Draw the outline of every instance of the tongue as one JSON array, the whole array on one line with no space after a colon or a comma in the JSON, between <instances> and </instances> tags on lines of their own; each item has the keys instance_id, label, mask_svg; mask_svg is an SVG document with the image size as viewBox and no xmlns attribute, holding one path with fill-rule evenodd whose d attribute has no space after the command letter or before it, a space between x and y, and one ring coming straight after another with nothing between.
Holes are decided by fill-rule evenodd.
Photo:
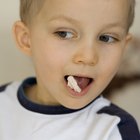
<instances>
[{"instance_id":1,"label":"tongue","mask_svg":"<svg viewBox=\"0 0 140 140\"><path fill-rule=\"evenodd\" d=\"M89 78L81 77L74 76L74 77L77 82L78 86L82 89L86 88L88 85L90 81L90 79Z\"/></svg>"}]
</instances>

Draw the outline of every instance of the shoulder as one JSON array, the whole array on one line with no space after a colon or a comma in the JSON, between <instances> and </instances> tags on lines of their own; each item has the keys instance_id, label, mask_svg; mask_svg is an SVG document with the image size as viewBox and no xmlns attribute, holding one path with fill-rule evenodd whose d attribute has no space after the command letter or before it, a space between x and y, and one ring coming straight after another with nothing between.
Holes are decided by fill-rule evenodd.
<instances>
[{"instance_id":1,"label":"shoulder","mask_svg":"<svg viewBox=\"0 0 140 140\"><path fill-rule=\"evenodd\" d=\"M3 101L4 103L4 99L10 99L14 96L16 96L16 94L21 83L22 82L12 82L5 84L1 86L0 87L0 105Z\"/></svg>"},{"instance_id":2,"label":"shoulder","mask_svg":"<svg viewBox=\"0 0 140 140\"><path fill-rule=\"evenodd\" d=\"M10 83L6 83L8 84L1 85L0 88L0 92L4 92L8 85L10 85Z\"/></svg>"},{"instance_id":3,"label":"shoulder","mask_svg":"<svg viewBox=\"0 0 140 140\"><path fill-rule=\"evenodd\" d=\"M119 107L111 103L109 106L106 106L102 108L102 109L98 111L98 114L100 114L104 113L112 116L116 116L120 118L120 121L118 125L119 130L123 139L124 140L132 140L132 139L136 140L140 140L140 135L136 121L131 115Z\"/></svg>"},{"instance_id":4,"label":"shoulder","mask_svg":"<svg viewBox=\"0 0 140 140\"><path fill-rule=\"evenodd\" d=\"M8 113L11 117L11 114L16 110L16 106L17 108L19 104L17 96L17 92L20 85L20 83L18 82L13 82L6 84L2 86L0 86L0 119L1 117L0 122L1 124L2 118L7 118L8 116L7 117Z\"/></svg>"}]
</instances>

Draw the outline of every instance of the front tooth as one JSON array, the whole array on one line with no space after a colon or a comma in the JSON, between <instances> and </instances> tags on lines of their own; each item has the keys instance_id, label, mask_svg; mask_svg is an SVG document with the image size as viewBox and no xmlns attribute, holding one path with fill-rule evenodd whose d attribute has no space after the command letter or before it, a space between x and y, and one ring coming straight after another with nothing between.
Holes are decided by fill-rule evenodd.
<instances>
[{"instance_id":1,"label":"front tooth","mask_svg":"<svg viewBox=\"0 0 140 140\"><path fill-rule=\"evenodd\" d=\"M74 78L73 76L70 76L67 78L68 82L68 86L73 89L75 89L73 90L79 93L81 92L81 90L77 83L77 82Z\"/></svg>"}]
</instances>

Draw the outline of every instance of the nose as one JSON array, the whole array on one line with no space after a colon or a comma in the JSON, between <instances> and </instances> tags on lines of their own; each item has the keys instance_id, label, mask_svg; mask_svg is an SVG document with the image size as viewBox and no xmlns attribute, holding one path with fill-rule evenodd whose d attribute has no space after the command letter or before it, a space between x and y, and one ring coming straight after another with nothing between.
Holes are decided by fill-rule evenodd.
<instances>
[{"instance_id":1,"label":"nose","mask_svg":"<svg viewBox=\"0 0 140 140\"><path fill-rule=\"evenodd\" d=\"M76 51L74 55L73 56L73 62L76 64L80 64L93 66L97 64L99 59L99 57L98 50L95 44L93 43L80 43L82 44L78 46Z\"/></svg>"}]
</instances>

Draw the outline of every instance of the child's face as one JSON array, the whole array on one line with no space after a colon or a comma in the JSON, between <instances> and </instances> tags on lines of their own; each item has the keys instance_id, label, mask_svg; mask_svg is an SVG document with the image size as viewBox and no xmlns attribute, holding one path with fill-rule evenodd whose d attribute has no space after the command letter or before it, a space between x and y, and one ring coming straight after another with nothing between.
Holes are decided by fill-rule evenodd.
<instances>
[{"instance_id":1,"label":"child's face","mask_svg":"<svg viewBox=\"0 0 140 140\"><path fill-rule=\"evenodd\" d=\"M128 9L127 0L47 0L39 14L37 15L32 24L29 28L29 38L30 42L28 46L35 68L38 82L37 91L38 92L36 100L41 100L39 101L51 105L56 105L61 104L69 108L77 109L83 107L89 103L99 95L102 94L101 93L108 84L115 74L117 70L124 51L124 49L129 39L129 37L126 32L127 26L127 15ZM75 92L67 86L67 82L66 77L70 75L84 78L78 81L85 85L80 93ZM88 81L84 79L89 78L88 85L84 84Z\"/></svg>"}]
</instances>

